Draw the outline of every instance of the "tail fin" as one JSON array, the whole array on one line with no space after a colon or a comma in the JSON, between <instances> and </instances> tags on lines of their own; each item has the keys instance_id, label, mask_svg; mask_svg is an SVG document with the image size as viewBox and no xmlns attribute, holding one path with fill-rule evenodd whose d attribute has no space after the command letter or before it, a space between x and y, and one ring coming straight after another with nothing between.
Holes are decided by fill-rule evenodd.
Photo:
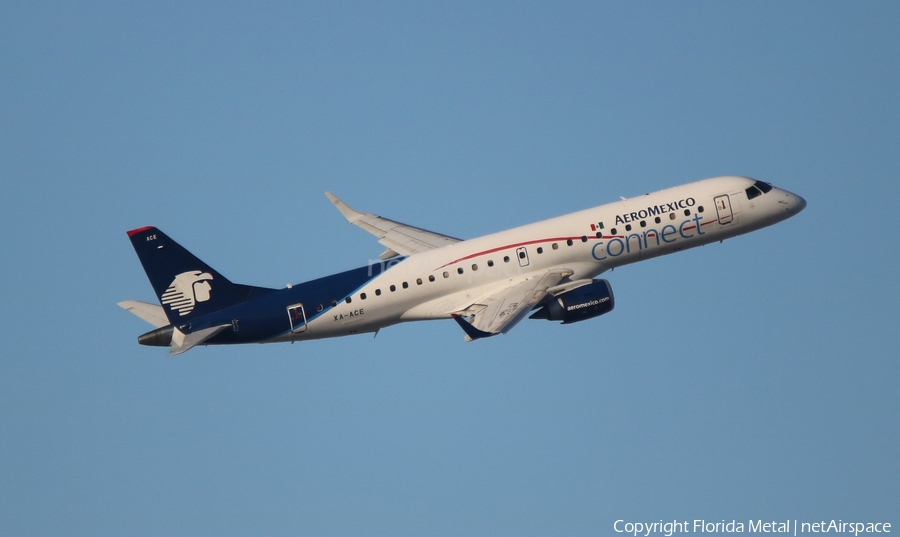
<instances>
[{"instance_id":1,"label":"tail fin","mask_svg":"<svg viewBox=\"0 0 900 537\"><path fill-rule=\"evenodd\" d=\"M203 262L155 227L149 226L128 231L128 235L156 294L170 323L177 325L194 318L238 304L251 298L274 290L233 283Z\"/></svg>"}]
</instances>

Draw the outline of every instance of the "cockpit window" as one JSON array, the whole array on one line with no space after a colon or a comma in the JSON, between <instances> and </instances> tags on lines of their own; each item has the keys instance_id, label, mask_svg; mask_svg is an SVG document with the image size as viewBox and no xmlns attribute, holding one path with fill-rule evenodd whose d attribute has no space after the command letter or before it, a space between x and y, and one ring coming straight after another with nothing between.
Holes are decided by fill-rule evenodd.
<instances>
[{"instance_id":1,"label":"cockpit window","mask_svg":"<svg viewBox=\"0 0 900 537\"><path fill-rule=\"evenodd\" d=\"M773 188L771 184L764 182L760 181L756 181L754 185L755 186L762 191L763 194L770 192Z\"/></svg>"},{"instance_id":2,"label":"cockpit window","mask_svg":"<svg viewBox=\"0 0 900 537\"><path fill-rule=\"evenodd\" d=\"M759 196L767 193L771 191L773 187L771 184L764 182L760 181L756 181L753 186L747 188L746 192L748 199L752 199Z\"/></svg>"}]
</instances>

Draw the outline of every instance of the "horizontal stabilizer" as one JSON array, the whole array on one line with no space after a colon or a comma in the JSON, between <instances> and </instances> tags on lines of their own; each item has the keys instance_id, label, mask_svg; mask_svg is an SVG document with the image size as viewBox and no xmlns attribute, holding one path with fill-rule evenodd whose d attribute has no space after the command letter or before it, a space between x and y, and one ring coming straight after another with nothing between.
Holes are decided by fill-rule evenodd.
<instances>
[{"instance_id":1,"label":"horizontal stabilizer","mask_svg":"<svg viewBox=\"0 0 900 537\"><path fill-rule=\"evenodd\" d=\"M118 306L122 308L157 328L165 327L169 322L162 307L158 305L135 300L130 300L117 303Z\"/></svg>"},{"instance_id":2,"label":"horizontal stabilizer","mask_svg":"<svg viewBox=\"0 0 900 537\"><path fill-rule=\"evenodd\" d=\"M195 346L201 344L226 329L232 328L231 323L199 330L186 334L177 329L174 330L169 355L176 355L181 354L189 350Z\"/></svg>"}]
</instances>

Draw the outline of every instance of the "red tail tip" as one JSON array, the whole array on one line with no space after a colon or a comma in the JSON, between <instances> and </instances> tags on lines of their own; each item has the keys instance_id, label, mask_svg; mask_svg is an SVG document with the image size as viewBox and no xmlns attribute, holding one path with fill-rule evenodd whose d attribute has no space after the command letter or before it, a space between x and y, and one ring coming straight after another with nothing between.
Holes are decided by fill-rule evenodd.
<instances>
[{"instance_id":1,"label":"red tail tip","mask_svg":"<svg viewBox=\"0 0 900 537\"><path fill-rule=\"evenodd\" d=\"M127 233L129 237L142 232L148 230L152 229L152 226L145 226L140 228L139 228L128 231Z\"/></svg>"}]
</instances>

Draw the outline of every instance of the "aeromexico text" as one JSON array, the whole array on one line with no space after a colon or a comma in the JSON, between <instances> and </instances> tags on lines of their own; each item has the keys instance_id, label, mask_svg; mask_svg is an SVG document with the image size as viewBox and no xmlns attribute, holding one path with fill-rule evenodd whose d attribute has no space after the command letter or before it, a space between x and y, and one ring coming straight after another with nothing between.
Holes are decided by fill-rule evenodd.
<instances>
[{"instance_id":1,"label":"aeromexico text","mask_svg":"<svg viewBox=\"0 0 900 537\"><path fill-rule=\"evenodd\" d=\"M695 206L696 202L693 197L687 198L661 205L655 205L639 211L616 215L616 225L634 222L649 217L676 211L679 209L686 209Z\"/></svg>"}]
</instances>

